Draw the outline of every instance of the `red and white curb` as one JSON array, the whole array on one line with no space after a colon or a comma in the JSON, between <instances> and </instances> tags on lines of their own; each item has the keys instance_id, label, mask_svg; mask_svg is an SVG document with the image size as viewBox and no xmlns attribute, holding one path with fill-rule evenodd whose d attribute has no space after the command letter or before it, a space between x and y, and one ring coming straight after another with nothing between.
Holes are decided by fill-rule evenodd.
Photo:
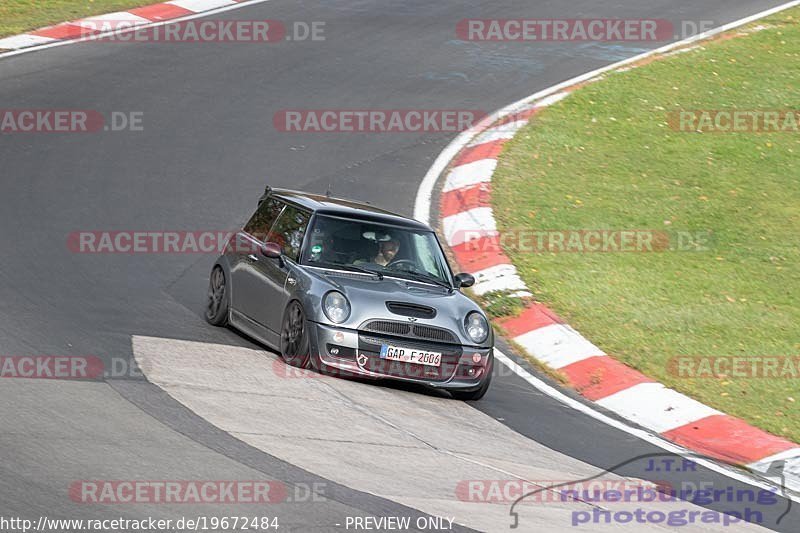
<instances>
[{"instance_id":1,"label":"red and white curb","mask_svg":"<svg viewBox=\"0 0 800 533\"><path fill-rule=\"evenodd\" d=\"M516 344L537 360L561 372L581 395L607 409L693 451L735 464L755 463L774 455L795 449L800 457L800 448L790 441L776 437L670 389L612 358L569 326L544 305L531 303L519 316L497 321L499 325ZM489 243L490 238L497 242L497 228L490 203L491 181L502 146L542 108L566 97L572 89L568 88L517 112L480 133L456 157L444 177L440 201L441 226L445 238L462 270L475 273L475 292L482 295L496 290L522 296L531 296L508 257Z\"/></svg>"},{"instance_id":2,"label":"red and white curb","mask_svg":"<svg viewBox=\"0 0 800 533\"><path fill-rule=\"evenodd\" d=\"M767 474L774 482L775 464L779 463L788 488L800 491L800 446L786 439L775 436L672 390L614 359L583 337L543 304L529 304L519 316L496 321L506 334L531 357L559 371L583 397L680 447L726 463L743 466L756 473ZM418 194L414 217L430 223L430 205L435 184L441 180L439 204L441 231L461 268L476 275L474 291L480 295L495 291L521 297L532 296L509 259L496 245L498 232L491 206L491 182L503 145L541 109L562 99L581 84L596 80L606 72L626 68L647 57L664 53L800 4L796 1L694 37L600 69L540 92L500 110L475 128L461 135L442 153L426 176ZM542 383L501 353L499 359L540 389Z\"/></svg>"},{"instance_id":3,"label":"red and white curb","mask_svg":"<svg viewBox=\"0 0 800 533\"><path fill-rule=\"evenodd\" d=\"M179 19L183 19L211 11L220 12L250 4L261 3L268 0L174 0L168 2L155 4L119 12L110 13L62 23L21 34L0 39L0 50L7 50L1 55L11 55L15 52L27 51L66 43L72 41L79 41L114 33L115 31L101 32L104 22L112 27L125 28L116 31L129 31L131 27L141 28Z\"/></svg>"}]
</instances>

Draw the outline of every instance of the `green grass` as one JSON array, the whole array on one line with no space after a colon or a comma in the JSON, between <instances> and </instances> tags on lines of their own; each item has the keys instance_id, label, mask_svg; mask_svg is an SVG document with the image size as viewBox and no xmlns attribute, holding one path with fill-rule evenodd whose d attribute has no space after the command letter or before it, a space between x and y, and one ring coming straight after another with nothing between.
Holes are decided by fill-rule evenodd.
<instances>
[{"instance_id":1,"label":"green grass","mask_svg":"<svg viewBox=\"0 0 800 533\"><path fill-rule=\"evenodd\" d=\"M473 296L481 305L485 311L495 318L501 318L515 316L521 313L525 307L525 301L519 298L510 296L504 292L500 291L495 291L479 296Z\"/></svg>"},{"instance_id":2,"label":"green grass","mask_svg":"<svg viewBox=\"0 0 800 533\"><path fill-rule=\"evenodd\" d=\"M1 0L0 5L0 37L8 36L22 33L45 26L95 15L123 10L130 8L157 3L157 0Z\"/></svg>"},{"instance_id":3,"label":"green grass","mask_svg":"<svg viewBox=\"0 0 800 533\"><path fill-rule=\"evenodd\" d=\"M800 109L800 10L791 10L760 22L769 28L730 39L721 39L585 86L561 102L543 111L504 148L493 182L494 209L501 231L525 228L552 230L601 228L712 231L712 244L707 251L647 253L528 253L506 249L538 300L545 302L593 342L618 359L677 390L771 432L800 442L800 379L688 379L671 375L667 363L674 356L800 356L800 133L685 133L672 130L667 124L668 112L684 109Z\"/></svg>"}]
</instances>

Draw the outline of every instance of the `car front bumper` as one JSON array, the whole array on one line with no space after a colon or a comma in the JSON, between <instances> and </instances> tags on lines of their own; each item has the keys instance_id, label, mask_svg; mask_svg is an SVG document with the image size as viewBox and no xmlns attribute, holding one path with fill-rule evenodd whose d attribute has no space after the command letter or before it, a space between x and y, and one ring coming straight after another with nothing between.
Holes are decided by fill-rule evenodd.
<instances>
[{"instance_id":1,"label":"car front bumper","mask_svg":"<svg viewBox=\"0 0 800 533\"><path fill-rule=\"evenodd\" d=\"M344 376L377 379L386 379L421 384L446 390L470 391L480 388L491 372L493 363L493 349L406 339L309 322L308 327L311 344L312 356L322 372ZM407 347L442 353L441 366L435 367L387 360L380 357L381 344Z\"/></svg>"}]
</instances>

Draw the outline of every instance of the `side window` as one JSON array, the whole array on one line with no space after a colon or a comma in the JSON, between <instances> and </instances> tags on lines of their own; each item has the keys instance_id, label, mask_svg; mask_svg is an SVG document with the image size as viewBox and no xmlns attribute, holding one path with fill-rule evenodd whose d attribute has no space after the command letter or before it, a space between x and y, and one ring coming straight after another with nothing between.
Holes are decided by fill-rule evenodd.
<instances>
[{"instance_id":1,"label":"side window","mask_svg":"<svg viewBox=\"0 0 800 533\"><path fill-rule=\"evenodd\" d=\"M258 208L244 228L245 231L257 239L264 241L267 234L283 208L285 203L275 199L268 199L260 204Z\"/></svg>"},{"instance_id":2,"label":"side window","mask_svg":"<svg viewBox=\"0 0 800 533\"><path fill-rule=\"evenodd\" d=\"M284 255L297 262L304 235L310 218L309 214L292 206L287 206L282 212L269 234L267 241L279 244L283 249Z\"/></svg>"}]
</instances>

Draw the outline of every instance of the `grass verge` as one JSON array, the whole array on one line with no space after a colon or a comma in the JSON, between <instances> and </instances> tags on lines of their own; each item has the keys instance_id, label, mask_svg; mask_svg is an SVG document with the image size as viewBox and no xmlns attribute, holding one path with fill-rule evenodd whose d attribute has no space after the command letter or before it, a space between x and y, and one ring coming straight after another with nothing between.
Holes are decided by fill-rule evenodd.
<instances>
[{"instance_id":1,"label":"grass verge","mask_svg":"<svg viewBox=\"0 0 800 533\"><path fill-rule=\"evenodd\" d=\"M758 22L759 32L752 28L705 43L698 47L586 85L561 102L543 111L504 148L493 181L494 212L501 232L613 229L665 230L673 240L682 230L712 237L706 245L679 252L533 253L509 244L505 249L538 300L546 303L593 342L618 359L677 390L771 432L800 443L800 367L781 378L752 378L735 371L714 379L692 378L675 371L670 361L679 356L798 357L800 349L800 133L706 133L675 131L668 123L668 114L682 110L800 110L800 10L793 9Z\"/></svg>"},{"instance_id":2,"label":"grass verge","mask_svg":"<svg viewBox=\"0 0 800 533\"><path fill-rule=\"evenodd\" d=\"M157 3L158 0L4 0L0 4L0 38L23 33L46 26L77 19Z\"/></svg>"}]
</instances>

